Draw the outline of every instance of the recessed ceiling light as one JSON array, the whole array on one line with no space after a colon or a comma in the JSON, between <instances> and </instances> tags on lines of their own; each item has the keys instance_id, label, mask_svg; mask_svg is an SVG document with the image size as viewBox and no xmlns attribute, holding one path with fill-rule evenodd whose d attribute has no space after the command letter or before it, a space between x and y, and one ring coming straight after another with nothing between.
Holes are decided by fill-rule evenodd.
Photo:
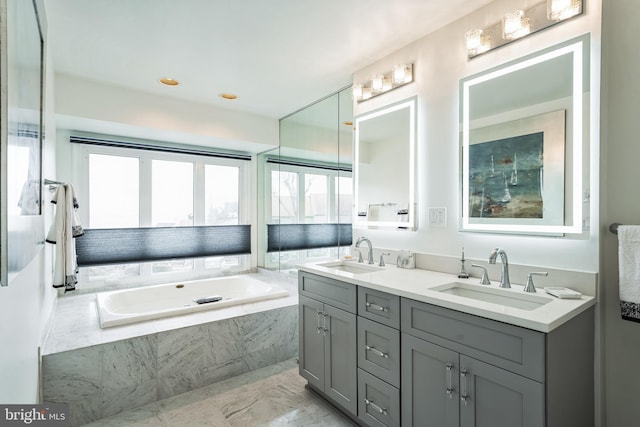
<instances>
[{"instance_id":1,"label":"recessed ceiling light","mask_svg":"<svg viewBox=\"0 0 640 427\"><path fill-rule=\"evenodd\" d=\"M159 79L160 83L161 83L168 86L176 86L180 84L179 81L176 80L172 78L166 77L164 77Z\"/></svg>"},{"instance_id":2,"label":"recessed ceiling light","mask_svg":"<svg viewBox=\"0 0 640 427\"><path fill-rule=\"evenodd\" d=\"M235 100L239 97L235 94L231 93L221 93L220 92L219 97L226 100Z\"/></svg>"}]
</instances>

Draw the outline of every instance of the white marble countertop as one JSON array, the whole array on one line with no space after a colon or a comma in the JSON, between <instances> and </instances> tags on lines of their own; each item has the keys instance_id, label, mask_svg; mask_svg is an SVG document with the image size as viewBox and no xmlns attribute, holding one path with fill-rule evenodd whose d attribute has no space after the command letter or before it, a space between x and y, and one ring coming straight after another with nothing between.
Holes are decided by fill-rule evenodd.
<instances>
[{"instance_id":1,"label":"white marble countertop","mask_svg":"<svg viewBox=\"0 0 640 427\"><path fill-rule=\"evenodd\" d=\"M595 297L582 295L580 299L559 299L546 293L543 288L538 288L537 293L528 295L535 295L536 299L545 299L549 302L531 310L521 309L508 306L440 292L434 289L453 282L463 283L478 287L480 291L489 288L506 296L515 293L522 295L524 285L513 284L511 289L501 289L496 282L489 285L479 285L479 278L460 279L456 275L418 269L402 269L395 266L389 266L370 272L356 274L327 267L312 263L298 266L299 270L324 276L330 278L381 291L423 302L511 324L546 333L551 331L595 304ZM354 261L344 261L357 265Z\"/></svg>"}]
</instances>

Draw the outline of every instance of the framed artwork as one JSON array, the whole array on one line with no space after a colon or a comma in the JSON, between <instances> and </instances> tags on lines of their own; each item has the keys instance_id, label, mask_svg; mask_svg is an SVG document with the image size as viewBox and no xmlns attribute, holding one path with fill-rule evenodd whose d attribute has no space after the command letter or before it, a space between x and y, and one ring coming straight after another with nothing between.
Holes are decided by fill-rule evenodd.
<instances>
[{"instance_id":1,"label":"framed artwork","mask_svg":"<svg viewBox=\"0 0 640 427\"><path fill-rule=\"evenodd\" d=\"M520 226L555 225L562 226L565 222L565 109L552 112L470 130L469 146L464 155L467 165L463 179L463 228L471 230L497 231L503 226Z\"/></svg>"}]
</instances>

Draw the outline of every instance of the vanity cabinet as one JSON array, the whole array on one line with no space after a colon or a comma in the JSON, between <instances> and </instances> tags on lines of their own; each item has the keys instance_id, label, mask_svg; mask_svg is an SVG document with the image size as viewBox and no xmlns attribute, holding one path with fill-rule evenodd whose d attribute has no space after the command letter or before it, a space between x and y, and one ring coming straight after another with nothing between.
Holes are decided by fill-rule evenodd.
<instances>
[{"instance_id":1,"label":"vanity cabinet","mask_svg":"<svg viewBox=\"0 0 640 427\"><path fill-rule=\"evenodd\" d=\"M357 350L355 345L356 339L356 286L315 275L305 273L299 275L299 374L306 379L311 387L353 415L357 416Z\"/></svg>"},{"instance_id":2,"label":"vanity cabinet","mask_svg":"<svg viewBox=\"0 0 640 427\"><path fill-rule=\"evenodd\" d=\"M547 334L408 299L402 299L402 426L521 427L574 427L593 426L593 310L588 310Z\"/></svg>"},{"instance_id":3,"label":"vanity cabinet","mask_svg":"<svg viewBox=\"0 0 640 427\"><path fill-rule=\"evenodd\" d=\"M594 427L594 308L589 308L549 332L545 333L418 301L301 271L299 275L300 311L300 374L307 379L309 387L328 399L359 423L366 426L465 427Z\"/></svg>"}]
</instances>

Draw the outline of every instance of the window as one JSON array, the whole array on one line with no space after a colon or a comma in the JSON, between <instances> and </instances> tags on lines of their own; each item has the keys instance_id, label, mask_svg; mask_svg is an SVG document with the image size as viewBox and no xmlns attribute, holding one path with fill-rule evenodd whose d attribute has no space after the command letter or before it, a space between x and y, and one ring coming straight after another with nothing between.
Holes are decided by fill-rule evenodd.
<instances>
[{"instance_id":1,"label":"window","mask_svg":"<svg viewBox=\"0 0 640 427\"><path fill-rule=\"evenodd\" d=\"M74 146L74 156L82 161L79 176L75 177L81 205L79 210L84 228L174 227L249 224L251 208L249 181L250 162L244 160L185 154L79 144ZM185 280L211 274L214 270L241 271L249 269L250 261L248 254L202 258L192 258L150 262L146 263L110 265L81 268L81 278L84 288L94 288L116 283L120 284L145 282L152 283L165 280Z\"/></svg>"},{"instance_id":2,"label":"window","mask_svg":"<svg viewBox=\"0 0 640 427\"><path fill-rule=\"evenodd\" d=\"M329 168L322 166L285 164L274 162L268 162L268 168L270 179L268 186L271 192L270 207L267 211L271 213L267 220L267 224L313 224L336 223L350 224L352 220L351 216L352 204L352 173L338 168ZM345 248L327 247L302 250L297 250L266 253L265 262L267 268L279 268L283 270L293 268L295 264L316 261L327 258L337 258Z\"/></svg>"}]
</instances>

